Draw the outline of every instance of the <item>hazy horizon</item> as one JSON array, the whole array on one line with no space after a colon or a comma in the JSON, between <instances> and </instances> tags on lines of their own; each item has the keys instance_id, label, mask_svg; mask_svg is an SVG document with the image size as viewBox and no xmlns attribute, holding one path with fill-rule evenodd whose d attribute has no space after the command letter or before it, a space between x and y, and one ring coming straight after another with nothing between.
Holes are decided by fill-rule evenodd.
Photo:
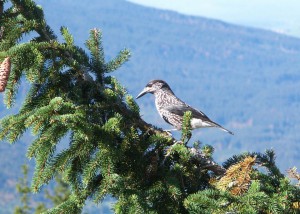
<instances>
[{"instance_id":1,"label":"hazy horizon","mask_svg":"<svg viewBox=\"0 0 300 214\"><path fill-rule=\"evenodd\" d=\"M300 14L298 10L300 7L300 1L292 0L285 1L281 0L276 1L266 0L262 1L258 0L248 1L230 0L232 1L220 0L212 0L208 1L200 0L197 1L193 0L166 0L162 1L158 0L127 0L127 1L145 6L175 11L184 14L216 19L235 24L265 29L284 34L297 37L300 37L300 24L298 20L300 20Z\"/></svg>"}]
</instances>

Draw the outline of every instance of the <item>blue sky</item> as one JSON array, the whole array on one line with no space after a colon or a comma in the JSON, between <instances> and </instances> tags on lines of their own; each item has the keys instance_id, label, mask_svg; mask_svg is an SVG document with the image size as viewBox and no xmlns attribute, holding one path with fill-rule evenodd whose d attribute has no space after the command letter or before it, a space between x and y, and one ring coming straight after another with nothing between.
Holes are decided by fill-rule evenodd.
<instances>
[{"instance_id":1,"label":"blue sky","mask_svg":"<svg viewBox=\"0 0 300 214\"><path fill-rule=\"evenodd\" d=\"M253 0L249 1L235 0L128 0L128 1L147 6L163 9L173 10L184 14L200 16L222 20L231 23L253 27L262 28L289 35L300 37L300 0Z\"/></svg>"}]
</instances>

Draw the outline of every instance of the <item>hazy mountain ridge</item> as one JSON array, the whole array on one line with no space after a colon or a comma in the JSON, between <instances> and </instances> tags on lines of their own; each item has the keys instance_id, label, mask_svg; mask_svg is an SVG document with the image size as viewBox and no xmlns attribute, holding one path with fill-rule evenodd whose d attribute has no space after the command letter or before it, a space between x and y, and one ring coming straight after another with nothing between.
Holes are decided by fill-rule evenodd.
<instances>
[{"instance_id":1,"label":"hazy mountain ridge","mask_svg":"<svg viewBox=\"0 0 300 214\"><path fill-rule=\"evenodd\" d=\"M193 106L202 110L212 119L235 132L235 136L231 136L217 130L208 130L194 131L195 138L214 146L216 150L215 157L219 162L233 155L247 150L256 151L263 151L268 148L274 148L277 153L278 161L283 169L299 164L299 160L300 120L299 110L300 102L300 39L286 36L267 31L227 24L220 21L182 15L174 12L157 10L136 5L121 0L77 2L69 0L58 2L45 1L41 0L37 1L44 8L47 20L58 35L61 24L67 26L74 37L76 43L82 46L88 35L89 29L96 27L102 29L103 33L104 49L109 59L125 47L130 49L132 53L131 61L114 74L133 96L137 95L149 80L159 78L166 80L179 97ZM0 165L3 170L0 176L2 195L6 195L13 190L13 185L6 185L15 181L25 155L25 146L18 142L14 147L1 142L0 146L1 160ZM154 107L153 98L149 95L138 100L144 119L158 126L169 127L159 117ZM4 115L5 108L1 108L1 115Z\"/></svg>"}]
</instances>

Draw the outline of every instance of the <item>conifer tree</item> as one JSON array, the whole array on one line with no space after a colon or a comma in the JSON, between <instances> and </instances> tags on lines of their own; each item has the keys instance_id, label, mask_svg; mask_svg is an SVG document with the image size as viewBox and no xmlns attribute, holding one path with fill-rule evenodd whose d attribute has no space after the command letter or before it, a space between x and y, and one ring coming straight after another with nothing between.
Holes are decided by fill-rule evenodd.
<instances>
[{"instance_id":1,"label":"conifer tree","mask_svg":"<svg viewBox=\"0 0 300 214\"><path fill-rule=\"evenodd\" d=\"M49 199L51 201L40 200L42 201L34 201L32 192L31 192L29 183L28 178L28 173L29 169L28 165L24 164L22 167L23 177L20 178L19 181L16 186L17 192L20 194L21 198L20 197L21 204L15 207L14 212L14 214L29 214L33 213L38 214L42 213L48 209L46 208L50 205L48 204L54 204L52 205L56 206L63 202L67 200L70 195L70 192L69 187L66 183L61 180L63 179L59 175L55 177L56 185L53 191L49 191L47 188L44 192L44 197L45 199Z\"/></svg>"},{"instance_id":2,"label":"conifer tree","mask_svg":"<svg viewBox=\"0 0 300 214\"><path fill-rule=\"evenodd\" d=\"M64 39L61 43L45 20L42 8L30 0L12 0L10 1L0 1L0 21L1 29L0 62L9 57L11 64L9 77L5 90L4 101L8 108L13 105L23 75L30 84L30 89L22 106L17 113L0 120L0 139L14 143L29 129L36 137L28 149L27 157L35 159L36 163L31 190L36 193L56 175L62 175L63 180L71 187L71 195L66 201L45 212L48 213L80 213L87 200L93 200L97 203L101 202L105 196L111 195L117 199L113 209L117 213L283 213L292 213L300 210L294 205L299 201L300 192L298 187L290 183L276 166L274 152L268 151L264 154L245 154L233 157L221 166L215 163L212 158L213 147L203 146L196 142L191 148L184 144L190 139L189 121L190 113L185 115L181 141L176 143L174 139L164 132L142 120L139 113L139 108L134 100L111 74L130 58L130 53L126 48L110 61L105 61L100 30L92 29L85 44L88 52L74 44L74 39L66 27L62 27L60 32ZM57 145L68 136L68 147L61 151L57 151ZM20 42L24 35L31 36L31 41L23 43ZM7 9L3 10L3 4L9 2ZM266 168L266 173L259 166Z\"/></svg>"},{"instance_id":3,"label":"conifer tree","mask_svg":"<svg viewBox=\"0 0 300 214\"><path fill-rule=\"evenodd\" d=\"M31 192L30 188L28 185L28 167L27 165L23 165L22 168L23 177L19 179L19 181L16 186L16 188L19 193L21 197L21 202L22 206L16 206L14 212L14 214L27 214L32 213L32 208L30 205L30 199L29 195Z\"/></svg>"}]
</instances>

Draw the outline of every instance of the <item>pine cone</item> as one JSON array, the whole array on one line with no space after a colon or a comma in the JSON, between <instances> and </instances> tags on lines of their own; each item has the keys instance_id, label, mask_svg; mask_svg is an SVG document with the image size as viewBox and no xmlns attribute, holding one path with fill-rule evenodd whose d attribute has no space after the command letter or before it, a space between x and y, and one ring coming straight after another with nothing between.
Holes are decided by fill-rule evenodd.
<instances>
[{"instance_id":1,"label":"pine cone","mask_svg":"<svg viewBox=\"0 0 300 214\"><path fill-rule=\"evenodd\" d=\"M6 87L10 72L11 66L11 62L9 57L7 57L7 59L6 57L2 63L1 62L0 69L0 92L1 92L5 91L5 87Z\"/></svg>"}]
</instances>

